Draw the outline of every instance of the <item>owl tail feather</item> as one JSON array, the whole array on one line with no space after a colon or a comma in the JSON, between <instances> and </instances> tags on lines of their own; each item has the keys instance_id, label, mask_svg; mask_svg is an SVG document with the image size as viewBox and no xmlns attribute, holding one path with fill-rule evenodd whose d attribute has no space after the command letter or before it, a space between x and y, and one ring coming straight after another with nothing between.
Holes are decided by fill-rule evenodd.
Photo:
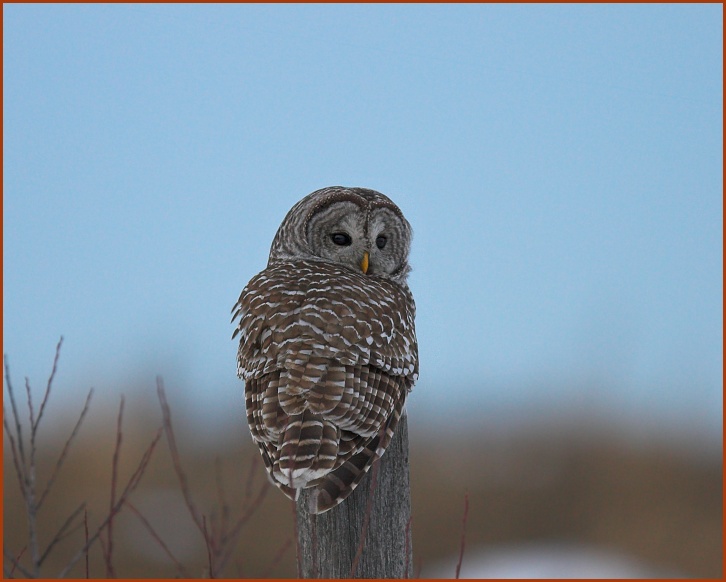
<instances>
[{"instance_id":1,"label":"owl tail feather","mask_svg":"<svg viewBox=\"0 0 726 582\"><path fill-rule=\"evenodd\" d=\"M384 454L392 439L395 430L400 420L403 406L403 397L397 403L391 416L376 437L372 438L361 451L353 455L339 467L324 477L316 487L310 498L309 511L314 514L324 513L344 501L354 490L374 463Z\"/></svg>"},{"instance_id":2,"label":"owl tail feather","mask_svg":"<svg viewBox=\"0 0 726 582\"><path fill-rule=\"evenodd\" d=\"M363 451L353 456L336 470L326 476L323 480L315 489L311 497L310 512L316 514L326 512L340 503L350 495L376 459L374 449L366 448Z\"/></svg>"},{"instance_id":3,"label":"owl tail feather","mask_svg":"<svg viewBox=\"0 0 726 582\"><path fill-rule=\"evenodd\" d=\"M318 479L331 471L337 458L339 437L338 430L333 424L308 410L304 410L302 414L296 415L290 418L284 431L281 435L281 444L279 448L279 457L274 469L274 478L290 488L297 489L305 487L308 482Z\"/></svg>"}]
</instances>

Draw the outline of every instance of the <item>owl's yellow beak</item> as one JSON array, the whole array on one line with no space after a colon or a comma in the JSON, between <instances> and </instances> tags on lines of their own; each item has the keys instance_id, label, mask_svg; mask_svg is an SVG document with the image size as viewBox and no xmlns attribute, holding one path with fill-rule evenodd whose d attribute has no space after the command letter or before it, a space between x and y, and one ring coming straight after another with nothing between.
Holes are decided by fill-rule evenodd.
<instances>
[{"instance_id":1,"label":"owl's yellow beak","mask_svg":"<svg viewBox=\"0 0 726 582\"><path fill-rule=\"evenodd\" d=\"M369 254L368 252L364 252L363 258L361 262L361 268L364 274L366 274L369 267Z\"/></svg>"}]
</instances>

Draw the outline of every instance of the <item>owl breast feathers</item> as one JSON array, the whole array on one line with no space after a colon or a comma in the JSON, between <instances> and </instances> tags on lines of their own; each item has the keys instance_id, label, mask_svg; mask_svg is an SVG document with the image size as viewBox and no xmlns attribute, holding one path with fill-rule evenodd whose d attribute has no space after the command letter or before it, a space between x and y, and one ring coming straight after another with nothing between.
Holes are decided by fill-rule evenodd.
<instances>
[{"instance_id":1,"label":"owl breast feathers","mask_svg":"<svg viewBox=\"0 0 726 582\"><path fill-rule=\"evenodd\" d=\"M240 320L235 335L239 332L238 375L244 379L248 423L274 484L293 499L301 488L315 487L312 512L320 513L343 501L389 444L401 415L406 395L418 376L417 346L414 326L415 306L408 288L380 277L372 277L323 261L303 260L274 262L246 285L233 312Z\"/></svg>"},{"instance_id":2,"label":"owl breast feathers","mask_svg":"<svg viewBox=\"0 0 726 582\"><path fill-rule=\"evenodd\" d=\"M287 214L273 239L267 268L250 280L233 309L233 320L240 318L234 337L239 334L238 374L245 382L246 411L252 438L258 444L271 481L294 500L302 488L312 488L310 511L320 513L337 505L353 491L373 462L386 451L401 416L405 399L418 376L418 350L414 325L415 305L407 284L412 228L399 209L389 198L374 190L336 186L319 190L301 199Z\"/></svg>"}]
</instances>

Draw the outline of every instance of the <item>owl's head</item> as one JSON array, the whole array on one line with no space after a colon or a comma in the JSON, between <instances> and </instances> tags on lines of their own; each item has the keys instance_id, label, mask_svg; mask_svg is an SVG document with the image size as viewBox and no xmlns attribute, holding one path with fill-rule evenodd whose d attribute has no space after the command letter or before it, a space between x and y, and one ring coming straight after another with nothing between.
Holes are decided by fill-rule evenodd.
<instances>
[{"instance_id":1,"label":"owl's head","mask_svg":"<svg viewBox=\"0 0 726 582\"><path fill-rule=\"evenodd\" d=\"M390 279L404 285L409 271L408 257L412 236L412 229L400 210L387 196L373 190L335 186L315 191L295 204L283 221L273 241L270 254L270 262L304 259L320 260L338 264L360 273Z\"/></svg>"}]
</instances>

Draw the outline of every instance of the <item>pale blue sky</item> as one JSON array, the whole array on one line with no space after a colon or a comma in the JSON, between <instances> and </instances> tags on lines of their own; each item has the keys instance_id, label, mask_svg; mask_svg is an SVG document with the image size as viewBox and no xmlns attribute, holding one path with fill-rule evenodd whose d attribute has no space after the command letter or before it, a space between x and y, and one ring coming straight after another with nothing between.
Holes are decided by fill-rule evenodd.
<instances>
[{"instance_id":1,"label":"pale blue sky","mask_svg":"<svg viewBox=\"0 0 726 582\"><path fill-rule=\"evenodd\" d=\"M723 38L721 5L4 5L4 348L19 386L26 374L39 391L49 371L56 340L66 336L56 399L78 410L82 391L94 385L103 403L140 384L151 390L157 372L200 419L242 413L242 385L236 378L229 312L245 282L264 267L272 236L289 207L307 193L327 185L365 186L385 192L400 205L415 229L411 286L418 303L421 380L409 401L415 423L435 412L453 420L460 409L480 418L524 417L562 409L575 418L593 408L645 425L704 427L716 435L722 421Z\"/></svg>"}]
</instances>

